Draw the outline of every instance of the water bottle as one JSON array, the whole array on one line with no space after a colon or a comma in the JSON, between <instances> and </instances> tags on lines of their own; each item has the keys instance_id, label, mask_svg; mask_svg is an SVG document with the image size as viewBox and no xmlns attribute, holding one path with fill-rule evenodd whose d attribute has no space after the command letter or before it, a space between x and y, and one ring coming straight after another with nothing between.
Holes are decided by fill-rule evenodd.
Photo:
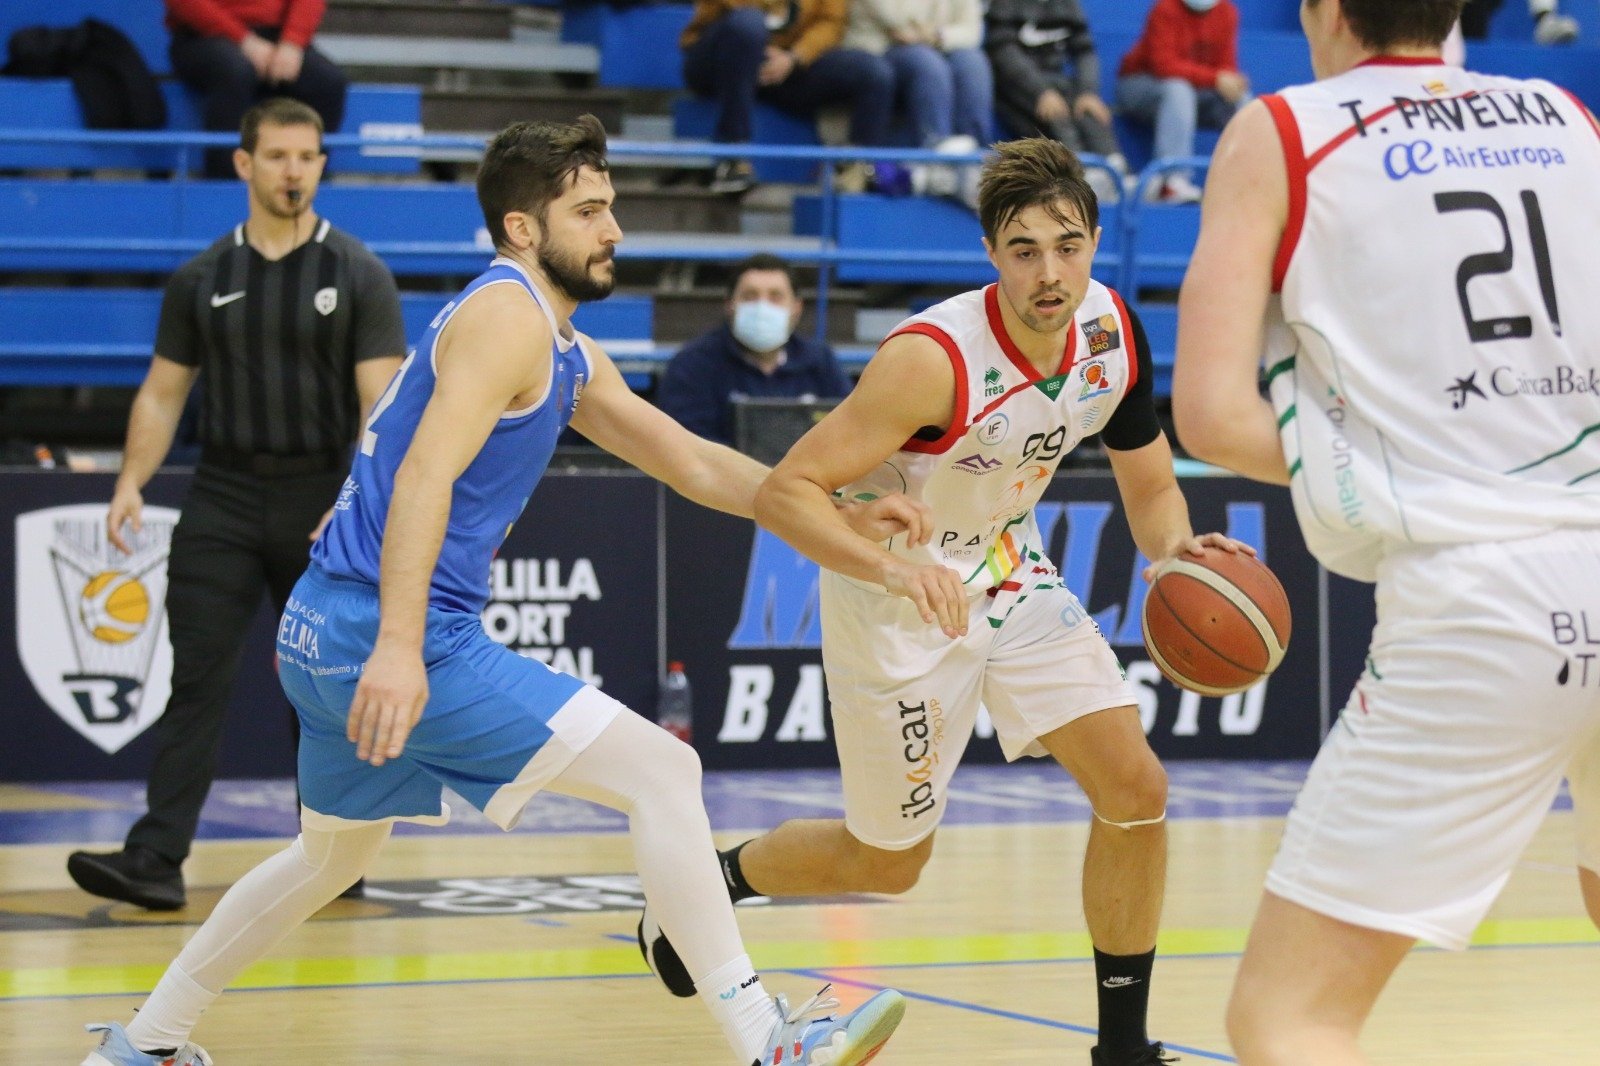
<instances>
[{"instance_id":1,"label":"water bottle","mask_svg":"<svg viewBox=\"0 0 1600 1066\"><path fill-rule=\"evenodd\" d=\"M671 661L661 681L657 705L657 722L665 730L686 743L692 743L692 703L691 686L680 661Z\"/></svg>"}]
</instances>

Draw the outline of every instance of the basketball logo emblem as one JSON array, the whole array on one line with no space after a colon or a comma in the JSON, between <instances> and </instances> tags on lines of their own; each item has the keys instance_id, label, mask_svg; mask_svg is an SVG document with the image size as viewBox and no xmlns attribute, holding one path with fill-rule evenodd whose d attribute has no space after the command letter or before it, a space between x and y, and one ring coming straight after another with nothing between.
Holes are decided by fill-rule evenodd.
<instances>
[{"instance_id":1,"label":"basketball logo emblem","mask_svg":"<svg viewBox=\"0 0 1600 1066\"><path fill-rule=\"evenodd\" d=\"M145 506L142 530L128 532L128 554L108 543L105 503L50 507L16 516L16 648L35 695L68 726L106 753L118 752L161 716L170 690L171 652L163 606L167 589L166 560L178 512L167 507Z\"/></svg>"},{"instance_id":2,"label":"basketball logo emblem","mask_svg":"<svg viewBox=\"0 0 1600 1066\"><path fill-rule=\"evenodd\" d=\"M150 605L147 591L138 579L120 571L111 570L96 573L82 589L78 606L80 618L93 638L108 644L119 644L133 639L139 635L149 617Z\"/></svg>"}]
</instances>

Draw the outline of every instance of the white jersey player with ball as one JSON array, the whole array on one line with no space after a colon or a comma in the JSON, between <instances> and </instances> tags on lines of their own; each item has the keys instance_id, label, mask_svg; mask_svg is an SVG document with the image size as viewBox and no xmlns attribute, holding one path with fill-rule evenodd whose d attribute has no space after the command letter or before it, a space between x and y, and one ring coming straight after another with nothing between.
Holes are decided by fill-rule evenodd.
<instances>
[{"instance_id":1,"label":"white jersey player with ball","mask_svg":"<svg viewBox=\"0 0 1600 1066\"><path fill-rule=\"evenodd\" d=\"M851 395L794 447L758 493L758 519L823 567L823 653L844 784L846 816L842 821L794 821L722 855L733 896L907 891L926 863L946 804L949 781L972 732L980 704L987 705L1008 758L1049 754L1080 782L1096 812L1085 860L1084 910L1095 949L1100 1041L1090 1054L1095 1066L1154 1066L1171 1060L1146 1032L1145 1018L1165 874L1165 775L1146 741L1132 695L1113 653L1046 555L1033 510L1065 454L1091 434L1106 444L1135 544L1157 563L1213 545L1228 552L1250 549L1219 534L1194 535L1154 407L1148 348L1136 317L1089 273L1100 235L1097 204L1077 160L1057 141L1034 139L1003 143L982 171L978 211L999 283L944 302L908 320L883 343ZM848 538L830 496L868 497L900 492L926 507L926 522L883 544Z\"/></svg>"}]
</instances>

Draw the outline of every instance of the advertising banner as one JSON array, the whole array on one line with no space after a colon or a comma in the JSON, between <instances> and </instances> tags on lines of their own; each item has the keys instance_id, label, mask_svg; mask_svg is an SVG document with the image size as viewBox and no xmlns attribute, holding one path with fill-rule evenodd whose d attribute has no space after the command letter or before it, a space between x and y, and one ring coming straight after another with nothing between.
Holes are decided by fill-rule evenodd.
<instances>
[{"instance_id":1,"label":"advertising banner","mask_svg":"<svg viewBox=\"0 0 1600 1066\"><path fill-rule=\"evenodd\" d=\"M1171 758L1299 758L1313 755L1321 736L1324 649L1319 624L1319 569L1304 548L1286 491L1234 478L1195 478L1182 481L1196 531L1220 530L1255 546L1286 587L1295 619L1289 654L1274 676L1243 694L1217 699L1184 692L1163 679L1143 649L1140 619L1147 584L1140 573L1147 562L1132 543L1111 476L1075 472L1055 480L1037 511L1049 555L1112 645L1134 686L1143 723L1158 754ZM670 496L667 502L667 658L683 661L694 688L695 742L709 768L830 765L833 759L821 658L817 568L776 537ZM984 717L966 759L995 762L1001 754Z\"/></svg>"}]
</instances>

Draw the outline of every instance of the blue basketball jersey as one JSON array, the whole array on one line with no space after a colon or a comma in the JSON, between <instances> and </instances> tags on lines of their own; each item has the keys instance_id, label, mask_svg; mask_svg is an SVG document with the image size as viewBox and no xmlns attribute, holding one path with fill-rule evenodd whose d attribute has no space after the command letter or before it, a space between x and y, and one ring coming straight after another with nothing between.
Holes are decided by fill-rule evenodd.
<instances>
[{"instance_id":1,"label":"blue basketball jersey","mask_svg":"<svg viewBox=\"0 0 1600 1066\"><path fill-rule=\"evenodd\" d=\"M312 559L330 574L377 584L382 542L396 474L435 387L435 344L452 315L478 291L496 284L522 285L550 321L553 334L551 380L544 396L534 407L503 414L476 457L454 483L448 524L430 588L430 604L439 609L479 613L487 602L491 561L545 471L560 432L566 427L592 369L575 333L565 338L550 307L520 266L501 256L437 314L372 411L352 470L339 493L333 520L312 548Z\"/></svg>"}]
</instances>

